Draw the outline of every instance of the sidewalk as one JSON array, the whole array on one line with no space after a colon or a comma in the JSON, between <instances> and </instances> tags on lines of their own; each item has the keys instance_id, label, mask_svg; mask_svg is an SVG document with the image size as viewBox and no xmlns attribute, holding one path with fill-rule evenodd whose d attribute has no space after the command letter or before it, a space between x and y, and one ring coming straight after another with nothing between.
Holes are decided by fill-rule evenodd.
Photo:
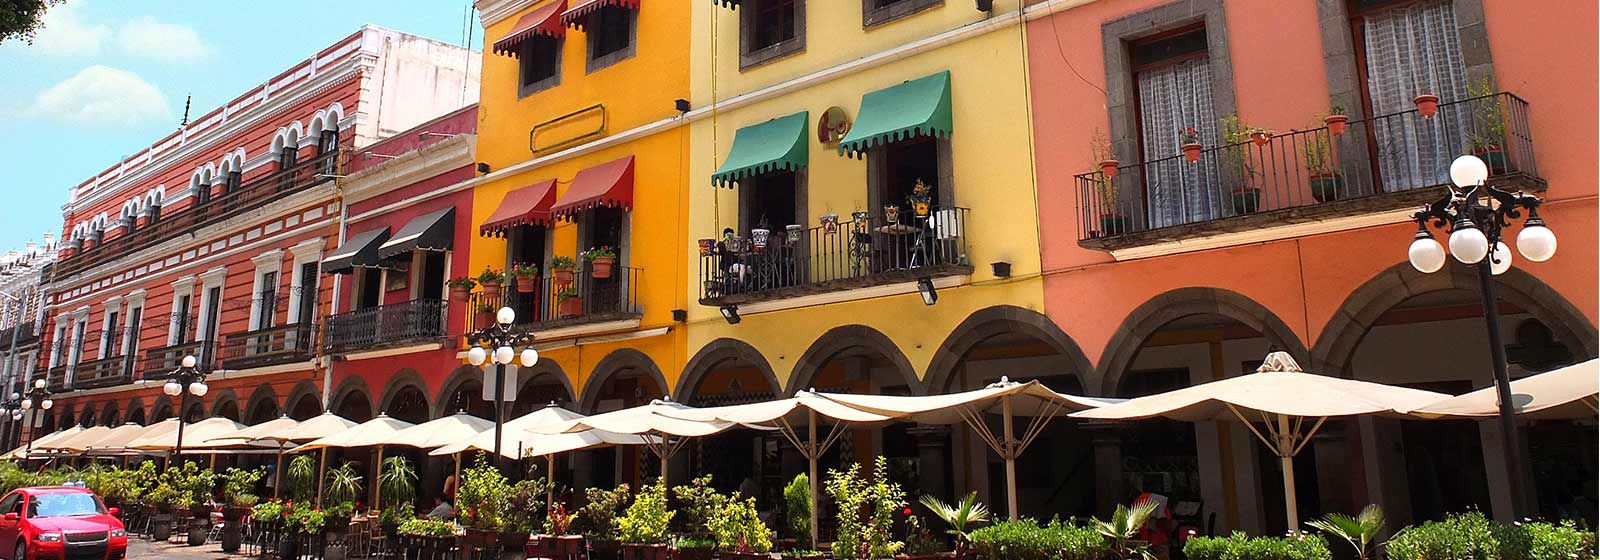
<instances>
[{"instance_id":1,"label":"sidewalk","mask_svg":"<svg viewBox=\"0 0 1600 560\"><path fill-rule=\"evenodd\" d=\"M157 543L141 538L131 538L128 551L127 558L131 560L160 559L205 560L242 559L251 557L239 554L226 554L221 551L220 545L214 543L193 547L185 545L163 542Z\"/></svg>"}]
</instances>

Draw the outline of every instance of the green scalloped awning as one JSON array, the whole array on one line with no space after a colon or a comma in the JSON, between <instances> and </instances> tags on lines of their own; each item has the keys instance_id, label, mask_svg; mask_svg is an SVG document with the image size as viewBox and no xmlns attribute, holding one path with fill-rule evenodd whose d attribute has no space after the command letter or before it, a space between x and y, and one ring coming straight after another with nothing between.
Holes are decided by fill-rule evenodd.
<instances>
[{"instance_id":1,"label":"green scalloped awning","mask_svg":"<svg viewBox=\"0 0 1600 560\"><path fill-rule=\"evenodd\" d=\"M746 178L778 170L794 171L805 167L808 162L808 112L803 111L757 124L744 127L736 131L731 149L723 163L711 178L714 185L729 186Z\"/></svg>"},{"instance_id":2,"label":"green scalloped awning","mask_svg":"<svg viewBox=\"0 0 1600 560\"><path fill-rule=\"evenodd\" d=\"M921 135L934 136L949 136L953 127L950 82L950 72L948 70L929 76L904 82L898 85L865 94L855 123L838 145L839 153L855 157L863 155L868 149Z\"/></svg>"}]
</instances>

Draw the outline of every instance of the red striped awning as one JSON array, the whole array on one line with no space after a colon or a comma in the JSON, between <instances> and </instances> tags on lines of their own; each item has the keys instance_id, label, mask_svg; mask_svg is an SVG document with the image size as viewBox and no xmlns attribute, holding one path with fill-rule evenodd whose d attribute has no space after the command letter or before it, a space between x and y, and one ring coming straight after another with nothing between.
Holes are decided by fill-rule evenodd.
<instances>
[{"instance_id":1,"label":"red striped awning","mask_svg":"<svg viewBox=\"0 0 1600 560\"><path fill-rule=\"evenodd\" d=\"M555 217L569 220L579 212L596 207L618 207L630 210L633 200L634 174L634 155L580 170L575 176L567 193L549 210Z\"/></svg>"},{"instance_id":2,"label":"red striped awning","mask_svg":"<svg viewBox=\"0 0 1600 560\"><path fill-rule=\"evenodd\" d=\"M561 17L567 10L567 0L555 0L522 16L507 35L493 44L493 53L515 56L523 42L536 35L541 35L554 38L563 38L565 30Z\"/></svg>"},{"instance_id":3,"label":"red striped awning","mask_svg":"<svg viewBox=\"0 0 1600 560\"><path fill-rule=\"evenodd\" d=\"M577 4L569 8L561 14L560 19L563 24L583 30L585 17L605 6L614 6L634 10L638 10L641 0L580 0Z\"/></svg>"},{"instance_id":4,"label":"red striped awning","mask_svg":"<svg viewBox=\"0 0 1600 560\"><path fill-rule=\"evenodd\" d=\"M492 215L480 227L480 236L504 236L509 229L519 225L549 225L553 222L549 211L555 200L556 179L549 179L508 193Z\"/></svg>"}]
</instances>

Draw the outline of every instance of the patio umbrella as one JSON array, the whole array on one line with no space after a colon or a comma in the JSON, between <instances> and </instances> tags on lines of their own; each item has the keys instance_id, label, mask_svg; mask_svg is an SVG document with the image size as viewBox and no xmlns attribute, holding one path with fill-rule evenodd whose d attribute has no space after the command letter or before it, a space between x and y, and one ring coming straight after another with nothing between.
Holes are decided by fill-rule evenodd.
<instances>
[{"instance_id":1,"label":"patio umbrella","mask_svg":"<svg viewBox=\"0 0 1600 560\"><path fill-rule=\"evenodd\" d=\"M1298 533L1299 522L1292 460L1329 417L1375 414L1395 414L1396 410L1413 409L1449 396L1440 393L1306 373L1286 352L1271 352L1255 373L1233 377L1073 414L1075 418L1116 420L1149 418L1159 416L1185 421L1241 421L1280 458L1285 494L1287 520L1290 530ZM1266 432L1259 430L1253 422L1264 424ZM1313 420L1307 431L1306 420Z\"/></svg>"},{"instance_id":2,"label":"patio umbrella","mask_svg":"<svg viewBox=\"0 0 1600 560\"><path fill-rule=\"evenodd\" d=\"M345 448L376 447L378 460L380 466L384 446L390 444L399 432L417 425L389 417L385 414L380 414L371 420L354 426L340 432L317 439L300 447L297 451L321 450L321 458L318 478L317 505L321 506L324 473L326 464L326 448Z\"/></svg>"},{"instance_id":3,"label":"patio umbrella","mask_svg":"<svg viewBox=\"0 0 1600 560\"><path fill-rule=\"evenodd\" d=\"M749 425L772 425L808 460L810 481L811 517L811 538L813 543L818 542L818 510L817 506L819 478L818 460L845 432L845 424L867 424L891 421L896 417L860 409L821 396L811 391L799 391L794 397L771 401L727 406L668 411L664 413L692 420L728 422ZM826 418L832 421L828 434L819 443L818 436L819 418ZM801 422L807 430L810 437L802 442L794 426Z\"/></svg>"},{"instance_id":4,"label":"patio umbrella","mask_svg":"<svg viewBox=\"0 0 1600 560\"><path fill-rule=\"evenodd\" d=\"M244 428L234 433L210 440L212 442L227 445L231 442L271 442L277 444L276 471L280 483L274 485L274 498L281 497L283 458L288 444L307 442L340 433L358 425L354 422L329 412L324 413L303 422L292 419L286 415L279 418Z\"/></svg>"},{"instance_id":5,"label":"patio umbrella","mask_svg":"<svg viewBox=\"0 0 1600 560\"><path fill-rule=\"evenodd\" d=\"M389 444L413 447L430 450L454 443L470 440L487 432L492 432L495 425L493 421L484 419L461 412L440 418L398 432ZM374 505L381 496L381 488L374 484L375 494ZM458 481L461 459L457 454L456 461L456 472ZM378 477L382 472L382 457L380 448Z\"/></svg>"},{"instance_id":6,"label":"patio umbrella","mask_svg":"<svg viewBox=\"0 0 1600 560\"><path fill-rule=\"evenodd\" d=\"M660 458L662 481L666 480L669 460L692 438L714 435L740 425L730 422L685 419L684 412L694 408L664 398L654 400L645 405L585 417L565 422L566 428L561 430L559 424L553 427L564 433L574 433L592 430L602 430L618 434L633 435Z\"/></svg>"},{"instance_id":7,"label":"patio umbrella","mask_svg":"<svg viewBox=\"0 0 1600 560\"><path fill-rule=\"evenodd\" d=\"M127 425L120 427L98 441L91 443L86 451L89 455L105 456L124 455L138 455L142 453L127 448L132 441L151 434L176 432L177 424L177 419L173 418L145 426Z\"/></svg>"},{"instance_id":8,"label":"patio umbrella","mask_svg":"<svg viewBox=\"0 0 1600 560\"><path fill-rule=\"evenodd\" d=\"M943 395L915 396L895 396L822 393L822 397L843 403L855 408L926 424L946 424L965 423L1005 461L1008 511L1011 519L1018 519L1016 460L1036 439L1053 418L1065 412L1088 410L1120 401L1067 395L1054 392L1037 381L1018 383L1003 377L999 381L980 389ZM983 417L987 413L997 413L1001 415L1002 433L996 436ZM1015 419L1018 415L1030 417L1031 421L1019 439L1015 434Z\"/></svg>"},{"instance_id":9,"label":"patio umbrella","mask_svg":"<svg viewBox=\"0 0 1600 560\"><path fill-rule=\"evenodd\" d=\"M97 440L105 436L112 428L104 426L92 426L84 429L67 437L58 438L45 444L35 446L36 450L41 449L46 451L69 452L76 452L81 453L86 442Z\"/></svg>"},{"instance_id":10,"label":"patio umbrella","mask_svg":"<svg viewBox=\"0 0 1600 560\"><path fill-rule=\"evenodd\" d=\"M1597 396L1600 392L1600 360L1590 360L1585 362L1522 378L1510 382L1513 404L1516 414L1535 419L1595 419L1597 412ZM1447 417L1464 418L1493 417L1499 415L1499 397L1495 386L1490 387L1424 405L1414 410L1399 410L1414 415L1429 418Z\"/></svg>"},{"instance_id":11,"label":"patio umbrella","mask_svg":"<svg viewBox=\"0 0 1600 560\"><path fill-rule=\"evenodd\" d=\"M75 435L85 429L81 426L70 426L72 427L52 433L37 437L28 443L7 454L8 457L18 459L28 459L30 454L29 449L36 449Z\"/></svg>"},{"instance_id":12,"label":"patio umbrella","mask_svg":"<svg viewBox=\"0 0 1600 560\"><path fill-rule=\"evenodd\" d=\"M215 417L188 424L184 428L185 438L196 449L205 449L204 441L236 432L246 427L227 418ZM173 419L172 430L158 429L148 429L125 445L127 449L150 451L171 451L177 447L177 424ZM151 427L163 426L164 422Z\"/></svg>"},{"instance_id":13,"label":"patio umbrella","mask_svg":"<svg viewBox=\"0 0 1600 560\"><path fill-rule=\"evenodd\" d=\"M119 454L127 442L141 434L147 427L130 422L111 429L100 436L92 440L81 442L81 446L71 450L93 456L97 455L96 451L105 449L114 448Z\"/></svg>"}]
</instances>

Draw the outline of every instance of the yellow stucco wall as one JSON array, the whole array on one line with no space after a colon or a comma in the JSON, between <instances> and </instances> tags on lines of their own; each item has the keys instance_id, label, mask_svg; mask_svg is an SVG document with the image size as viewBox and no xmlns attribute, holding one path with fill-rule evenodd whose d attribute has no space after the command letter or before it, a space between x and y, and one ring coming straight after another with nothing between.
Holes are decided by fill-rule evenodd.
<instances>
[{"instance_id":1,"label":"yellow stucco wall","mask_svg":"<svg viewBox=\"0 0 1600 560\"><path fill-rule=\"evenodd\" d=\"M957 325L976 310L1002 303L1043 311L1034 187L1020 30L1014 25L872 68L810 83L787 94L730 110L692 124L689 193L690 238L715 238L722 227L738 227L738 191L713 187L708 178L726 156L736 129L802 110L810 112L807 226L817 226L817 215L867 210L867 163L844 157L815 139L815 121L828 107L839 106L856 122L862 94L946 70L951 71L954 130L952 135L955 205L972 209L967 221L968 256L976 271L959 287L941 289L938 304L927 308L915 293L746 315L739 325L726 325L715 308L690 303L689 356L717 338L728 337L750 343L767 358L785 389L796 361L820 335L840 325L861 324L883 332L901 349L920 378L936 350ZM738 71L738 14L706 2L693 2L695 37L708 41L715 34L717 45L698 44L694 50L693 101L698 106L740 95L967 25L983 18L969 3L951 1L935 9L866 30L862 29L860 1L806 3L806 51L744 72ZM687 292L698 297L699 259L691 253ZM1012 278L994 278L989 262L1012 262ZM999 1L994 13L1016 10L1017 2Z\"/></svg>"},{"instance_id":2,"label":"yellow stucco wall","mask_svg":"<svg viewBox=\"0 0 1600 560\"><path fill-rule=\"evenodd\" d=\"M635 56L589 74L586 70L586 39L583 31L568 28L563 48L560 85L519 99L517 88L518 60L485 48L477 155L497 171L532 160L528 134L534 125L595 104L605 105L608 136L677 114L672 100L688 97L689 12L668 2L643 2L638 15ZM578 171L628 155L635 156L634 206L629 215L627 248L622 265L641 269L638 287L643 314L639 332L671 326L671 310L684 308L686 231L687 128L679 128L567 157L540 154L547 161L485 182L474 189L472 222L474 229L491 215L508 192L543 180L558 179L558 201ZM635 348L651 358L672 383L684 360L684 331L676 328L671 333L613 342L569 346L543 351L541 359L555 362L572 379L574 390L581 394L595 367L609 353L620 348ZM472 271L505 266L506 240L474 236L470 257ZM576 256L578 225L559 221L552 234L552 255ZM487 27L486 47L509 32L520 16L546 3L542 1Z\"/></svg>"}]
</instances>

